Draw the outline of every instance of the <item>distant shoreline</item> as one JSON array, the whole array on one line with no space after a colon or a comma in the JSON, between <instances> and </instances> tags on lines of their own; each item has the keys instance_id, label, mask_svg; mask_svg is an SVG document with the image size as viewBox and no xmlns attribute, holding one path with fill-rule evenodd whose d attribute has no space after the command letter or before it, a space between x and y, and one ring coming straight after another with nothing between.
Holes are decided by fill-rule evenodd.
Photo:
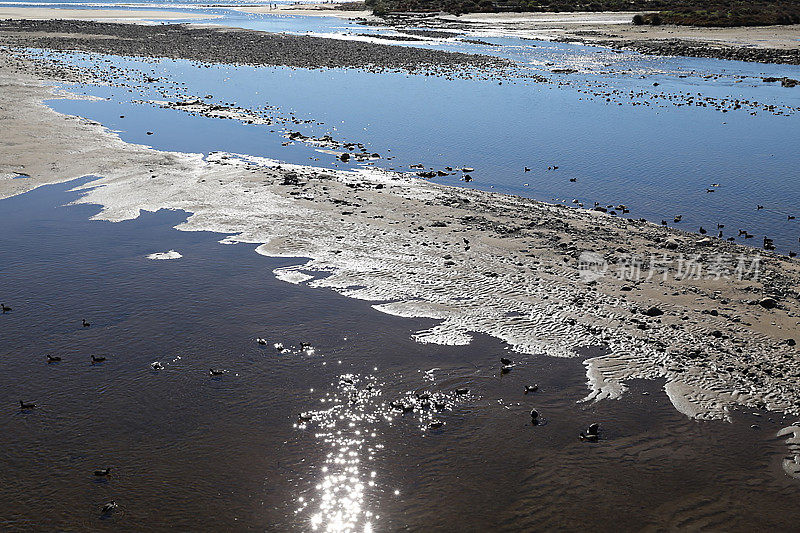
<instances>
[{"instance_id":1,"label":"distant shoreline","mask_svg":"<svg viewBox=\"0 0 800 533\"><path fill-rule=\"evenodd\" d=\"M418 26L434 29L449 29L472 32L479 36L483 33L495 33L544 40L579 42L590 45L631 50L650 55L673 55L783 64L800 64L800 25L775 26L701 27L665 25L659 26L636 26L631 22L634 12L474 13L457 16L425 13L394 15L384 18L374 16L370 11L337 10L335 5L326 4L301 8L289 5L279 5L275 10L264 7L236 7L237 11L256 14L281 14L299 16L333 16L393 27Z\"/></svg>"}]
</instances>

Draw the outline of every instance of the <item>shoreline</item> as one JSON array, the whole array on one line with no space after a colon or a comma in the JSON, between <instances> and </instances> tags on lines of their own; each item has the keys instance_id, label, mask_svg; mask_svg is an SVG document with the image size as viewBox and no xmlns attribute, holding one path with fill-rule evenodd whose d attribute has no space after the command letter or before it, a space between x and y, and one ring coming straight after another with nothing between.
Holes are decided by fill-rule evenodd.
<instances>
[{"instance_id":1,"label":"shoreline","mask_svg":"<svg viewBox=\"0 0 800 533\"><path fill-rule=\"evenodd\" d=\"M220 15L149 9L151 10L111 9L78 9L43 7L12 7L0 6L0 20L78 20L104 22L113 22L144 23L148 21L164 21L219 18L223 17Z\"/></svg>"},{"instance_id":2,"label":"shoreline","mask_svg":"<svg viewBox=\"0 0 800 533\"><path fill-rule=\"evenodd\" d=\"M289 9L267 10L263 8L243 7L237 11L249 13L265 13L307 16L335 16L385 26L399 28L410 26L472 32L478 37L496 34L532 39L582 43L588 45L630 50L649 55L672 55L782 64L800 64L800 25L780 26L751 26L724 28L665 25L659 26L634 26L630 20L636 12L494 13L474 13L462 15L411 14L391 15L384 19L374 16L369 12L356 12L334 9Z\"/></svg>"},{"instance_id":3,"label":"shoreline","mask_svg":"<svg viewBox=\"0 0 800 533\"><path fill-rule=\"evenodd\" d=\"M271 256L312 258L274 274L317 288L328 288L349 297L373 301L376 310L396 316L435 318L439 324L414 334L418 342L457 345L468 344L475 332L502 339L519 353L575 358L577 346L602 346L601 354L585 360L589 400L620 398L631 379L662 379L675 408L687 416L700 419L727 419L738 404L800 416L799 374L788 363L797 357L800 264L785 257L644 222L502 194L449 187L395 173L375 170L349 172L299 166L229 153L193 154L166 152L127 143L98 123L57 113L43 104L43 100L62 96L53 93L52 84L85 75L2 52L0 103L14 102L15 114L0 119L10 135L0 152L0 197L5 198L44 185L91 175L103 176L77 189L86 193L78 202L103 206L95 220L121 221L138 217L142 210L181 209L191 214L177 229L233 234L222 241L258 244L257 253ZM666 265L664 276L630 280L613 274L626 255L698 257L703 268L710 268L716 255L761 263L759 279L693 278L678 273L676 265ZM609 268L594 279L583 278L588 257ZM37 77L19 73L37 68Z\"/></svg>"}]
</instances>

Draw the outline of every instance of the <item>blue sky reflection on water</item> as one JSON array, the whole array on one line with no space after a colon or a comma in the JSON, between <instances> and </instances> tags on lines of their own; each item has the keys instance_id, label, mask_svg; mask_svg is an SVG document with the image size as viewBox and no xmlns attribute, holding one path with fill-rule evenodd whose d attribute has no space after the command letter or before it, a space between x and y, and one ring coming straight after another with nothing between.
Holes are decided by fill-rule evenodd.
<instances>
[{"instance_id":1,"label":"blue sky reflection on water","mask_svg":"<svg viewBox=\"0 0 800 533\"><path fill-rule=\"evenodd\" d=\"M197 152L220 150L269 157L293 163L332 167L337 163L334 157L302 144L283 146L285 129L318 136L328 133L344 141L365 143L369 151L396 158L377 162L380 167L407 171L416 162L433 168L474 166L472 186L553 201L628 205L632 215L657 221L683 214L682 228L696 231L700 225L714 229L721 222L735 235L738 227L773 237L781 249L796 249L800 230L786 215L793 213L800 186L796 170L800 157L793 142L800 132L797 116L777 116L761 111L752 117L749 107L724 113L710 107L674 106L665 99L653 100L653 94L699 94L797 106L800 100L792 91L750 77L737 84L731 71L715 81L696 76L682 78L659 71L644 77L586 73L557 76L569 86L514 79L501 85L492 80L467 80L393 73L369 73L355 69L295 69L279 67L217 66L202 68L187 61L147 61L115 59L116 64L182 81L191 95L213 95L213 102L227 102L249 108L276 106L279 114L323 124L245 125L234 121L190 116L178 111L130 103L132 99L158 100L164 97L141 85L132 94L119 88L91 87L87 91L109 101L51 101L54 109L95 119L118 131L125 140L152 145L160 149ZM600 83L607 89L648 94L630 101L654 101L651 107L622 104L579 92L583 87ZM678 62L706 72L709 61L679 58L663 61ZM454 175L438 181L464 186ZM713 182L721 184L713 194L706 192ZM756 213L756 204L767 206ZM545 170L558 164L558 171Z\"/></svg>"}]
</instances>

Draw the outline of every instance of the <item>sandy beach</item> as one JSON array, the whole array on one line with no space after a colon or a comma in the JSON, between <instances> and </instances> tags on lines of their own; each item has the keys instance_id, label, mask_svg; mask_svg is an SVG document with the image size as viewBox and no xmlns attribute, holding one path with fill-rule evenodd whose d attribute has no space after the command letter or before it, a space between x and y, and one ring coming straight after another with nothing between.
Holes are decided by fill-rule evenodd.
<instances>
[{"instance_id":1,"label":"sandy beach","mask_svg":"<svg viewBox=\"0 0 800 533\"><path fill-rule=\"evenodd\" d=\"M92 9L45 8L39 7L16 7L0 6L0 20L5 19L52 20L50 19L119 22L139 23L147 21L166 21L190 19L198 19L219 18L219 15L163 10Z\"/></svg>"},{"instance_id":2,"label":"sandy beach","mask_svg":"<svg viewBox=\"0 0 800 533\"><path fill-rule=\"evenodd\" d=\"M655 26L637 26L630 23L634 12L601 12L597 13L560 13L468 14L460 16L441 16L441 20L471 25L478 28L501 28L505 30L538 32L558 38L574 38L585 42L602 41L638 41L671 40L698 42L724 46L789 50L800 50L800 25L721 28L712 28L669 25Z\"/></svg>"}]
</instances>

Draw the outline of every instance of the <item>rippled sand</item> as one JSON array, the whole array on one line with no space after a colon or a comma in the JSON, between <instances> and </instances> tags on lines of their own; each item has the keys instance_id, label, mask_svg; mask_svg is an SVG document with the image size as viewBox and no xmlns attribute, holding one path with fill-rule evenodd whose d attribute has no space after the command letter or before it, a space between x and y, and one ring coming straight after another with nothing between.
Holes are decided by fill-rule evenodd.
<instances>
[{"instance_id":1,"label":"rippled sand","mask_svg":"<svg viewBox=\"0 0 800 533\"><path fill-rule=\"evenodd\" d=\"M797 262L767 253L761 261L762 277L758 280L652 278L632 284L608 275L590 284L581 279L579 255L585 251L700 254L712 250L752 261L758 251L592 211L577 210L509 196L439 186L405 175L379 171L336 172L223 153L203 155L162 152L126 143L96 124L48 111L38 101L48 93L35 79L5 75L6 97L16 99L17 111L8 119L9 131L16 132L2 156L3 169L32 175L30 180L4 180L2 196L14 195L41 184L87 175L103 176L87 186L80 202L102 205L98 218L117 222L137 217L143 210L178 209L192 213L179 230L227 232L226 242L254 242L262 255L312 258L293 269L276 273L283 279L317 288L330 288L346 296L375 302L375 309L398 316L435 318L435 326L415 333L418 342L451 345L466 345L476 331L499 338L521 353L571 358L575 345L604 345L608 354L586 360L589 400L621 397L632 378L666 379L665 389L678 411L695 418L727 418L730 407L738 404L800 414L796 372L789 363L797 351L786 339L797 337ZM759 306L757 300L769 294L780 302L775 309ZM663 314L651 317L642 313L655 305Z\"/></svg>"}]
</instances>

